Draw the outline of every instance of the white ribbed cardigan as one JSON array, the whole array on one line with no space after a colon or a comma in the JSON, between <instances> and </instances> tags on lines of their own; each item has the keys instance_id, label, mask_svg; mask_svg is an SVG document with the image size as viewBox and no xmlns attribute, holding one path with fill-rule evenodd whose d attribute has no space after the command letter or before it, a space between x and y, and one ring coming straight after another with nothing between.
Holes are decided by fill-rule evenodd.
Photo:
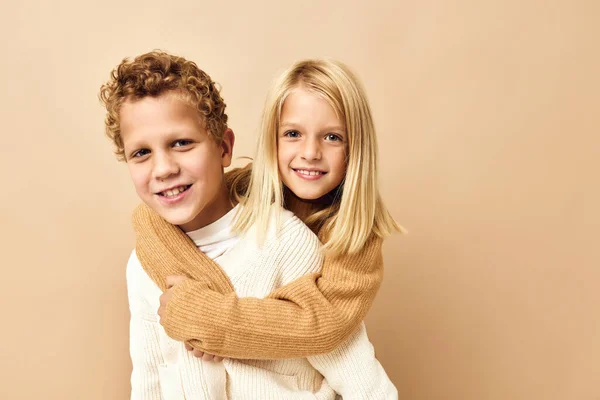
<instances>
[{"instance_id":1,"label":"white ribbed cardigan","mask_svg":"<svg viewBox=\"0 0 600 400\"><path fill-rule=\"evenodd\" d=\"M347 399L397 399L397 391L375 356L363 323L347 341L330 353L299 359L273 360L239 360L227 359L220 363L202 361L188 353L183 344L168 337L159 322L157 312L161 291L145 272L133 251L127 266L127 284L131 316L130 325L130 350L133 367L131 378L131 400L259 399L336 399L336 393ZM323 261L317 237L296 217L286 211L281 214L281 227L276 234L274 229L268 234L263 246L259 248L255 231L251 230L237 241L225 254L215 259L227 273L239 297L265 297L272 291L308 273L318 272Z\"/></svg>"}]
</instances>

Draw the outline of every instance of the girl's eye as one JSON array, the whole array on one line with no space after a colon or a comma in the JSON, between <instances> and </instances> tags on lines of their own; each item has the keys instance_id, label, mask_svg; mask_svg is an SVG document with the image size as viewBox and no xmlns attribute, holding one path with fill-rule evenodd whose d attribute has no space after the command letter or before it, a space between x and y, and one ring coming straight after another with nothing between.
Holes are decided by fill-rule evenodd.
<instances>
[{"instance_id":1,"label":"girl's eye","mask_svg":"<svg viewBox=\"0 0 600 400\"><path fill-rule=\"evenodd\" d=\"M137 158L142 157L145 155L149 154L151 152L147 149L140 149L132 154L131 158Z\"/></svg>"},{"instance_id":2,"label":"girl's eye","mask_svg":"<svg viewBox=\"0 0 600 400\"><path fill-rule=\"evenodd\" d=\"M173 143L173 147L182 147L187 145L193 142L191 140L181 139L183 140L178 140Z\"/></svg>"},{"instance_id":3,"label":"girl's eye","mask_svg":"<svg viewBox=\"0 0 600 400\"><path fill-rule=\"evenodd\" d=\"M284 135L285 137L296 138L300 136L300 134L299 132L295 130L290 130L292 131L286 131Z\"/></svg>"},{"instance_id":4,"label":"girl's eye","mask_svg":"<svg viewBox=\"0 0 600 400\"><path fill-rule=\"evenodd\" d=\"M325 138L326 140L331 141L342 141L342 139L339 135L333 134L327 134Z\"/></svg>"}]
</instances>

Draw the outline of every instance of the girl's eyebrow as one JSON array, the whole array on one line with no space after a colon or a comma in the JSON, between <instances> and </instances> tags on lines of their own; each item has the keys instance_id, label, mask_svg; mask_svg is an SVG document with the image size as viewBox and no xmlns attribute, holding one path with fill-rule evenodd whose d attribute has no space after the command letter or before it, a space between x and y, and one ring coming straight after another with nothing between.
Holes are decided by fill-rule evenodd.
<instances>
[{"instance_id":1,"label":"girl's eyebrow","mask_svg":"<svg viewBox=\"0 0 600 400\"><path fill-rule=\"evenodd\" d=\"M343 126L337 125L333 125L331 126L327 126L322 130L329 131L340 131L345 134L345 127ZM285 121L279 126L282 128L298 128L302 126L301 124L290 122Z\"/></svg>"},{"instance_id":2,"label":"girl's eyebrow","mask_svg":"<svg viewBox=\"0 0 600 400\"><path fill-rule=\"evenodd\" d=\"M291 122L287 122L287 121L280 124L280 127L296 128L300 125L299 124Z\"/></svg>"},{"instance_id":3,"label":"girl's eyebrow","mask_svg":"<svg viewBox=\"0 0 600 400\"><path fill-rule=\"evenodd\" d=\"M345 128L343 126L333 125L334 126L327 127L326 130L333 131L338 131L342 133L345 133Z\"/></svg>"}]
</instances>

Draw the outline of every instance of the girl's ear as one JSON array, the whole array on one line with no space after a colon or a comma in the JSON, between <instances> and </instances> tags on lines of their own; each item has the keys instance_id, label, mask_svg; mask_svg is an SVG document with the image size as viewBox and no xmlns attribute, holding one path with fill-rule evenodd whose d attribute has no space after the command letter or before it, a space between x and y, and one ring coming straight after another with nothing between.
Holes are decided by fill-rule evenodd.
<instances>
[{"instance_id":1,"label":"girl's ear","mask_svg":"<svg viewBox=\"0 0 600 400\"><path fill-rule=\"evenodd\" d=\"M222 143L220 144L222 153L222 167L229 167L231 164L233 152L233 148L235 140L235 134L231 129L227 128L223 135Z\"/></svg>"}]
</instances>

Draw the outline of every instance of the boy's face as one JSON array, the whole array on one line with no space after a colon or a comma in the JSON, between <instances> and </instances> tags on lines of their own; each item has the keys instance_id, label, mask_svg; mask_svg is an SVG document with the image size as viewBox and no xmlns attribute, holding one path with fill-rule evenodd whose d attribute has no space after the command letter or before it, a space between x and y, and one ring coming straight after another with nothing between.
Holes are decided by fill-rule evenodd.
<instances>
[{"instance_id":1,"label":"boy's face","mask_svg":"<svg viewBox=\"0 0 600 400\"><path fill-rule=\"evenodd\" d=\"M186 232L197 229L212 223L231 209L231 202L223 178L223 168L230 165L234 140L233 132L228 129L224 135L223 141L220 145L209 135L197 111L174 94L169 93L156 97L146 97L136 101L125 101L120 110L120 125L126 160L137 194L150 207L170 223L179 226Z\"/></svg>"}]
</instances>

